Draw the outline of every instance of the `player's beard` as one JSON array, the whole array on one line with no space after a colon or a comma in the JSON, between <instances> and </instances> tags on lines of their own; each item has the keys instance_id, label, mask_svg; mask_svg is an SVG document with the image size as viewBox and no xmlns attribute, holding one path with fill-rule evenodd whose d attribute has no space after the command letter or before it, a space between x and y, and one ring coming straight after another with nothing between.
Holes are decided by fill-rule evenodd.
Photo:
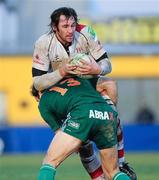
<instances>
[{"instance_id":1,"label":"player's beard","mask_svg":"<svg viewBox=\"0 0 159 180\"><path fill-rule=\"evenodd\" d=\"M74 37L72 33L71 37L70 35L67 35L64 37L60 35L59 31L57 31L56 34L57 39L63 44L66 45L66 46L71 44L73 40Z\"/></svg>"}]
</instances>

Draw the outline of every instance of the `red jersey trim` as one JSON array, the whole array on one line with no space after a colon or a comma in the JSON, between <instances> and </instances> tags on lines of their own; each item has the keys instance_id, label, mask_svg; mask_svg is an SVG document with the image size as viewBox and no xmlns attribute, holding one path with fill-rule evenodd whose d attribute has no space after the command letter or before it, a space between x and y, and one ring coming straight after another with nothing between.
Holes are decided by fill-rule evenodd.
<instances>
[{"instance_id":1,"label":"red jersey trim","mask_svg":"<svg viewBox=\"0 0 159 180\"><path fill-rule=\"evenodd\" d=\"M85 27L87 26L82 24L77 24L76 29L77 32L79 32Z\"/></svg>"}]
</instances>

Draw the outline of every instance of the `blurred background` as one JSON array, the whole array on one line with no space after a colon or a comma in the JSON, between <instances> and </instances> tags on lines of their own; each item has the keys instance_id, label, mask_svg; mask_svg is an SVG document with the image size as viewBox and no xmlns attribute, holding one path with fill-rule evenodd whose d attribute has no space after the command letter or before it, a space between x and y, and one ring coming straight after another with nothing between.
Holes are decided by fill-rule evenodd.
<instances>
[{"instance_id":1,"label":"blurred background","mask_svg":"<svg viewBox=\"0 0 159 180\"><path fill-rule=\"evenodd\" d=\"M0 0L0 146L2 151L15 153L20 152L30 152L45 151L52 136L51 131L42 120L38 111L37 104L30 94L30 88L32 81L31 75L32 61L32 56L35 40L49 29L48 25L50 21L50 14L57 8L64 6L69 6L74 8L77 12L79 16L80 22L92 26L95 30L99 38L103 44L112 62L113 70L109 76L115 79L118 83L119 97L118 110L124 129L126 149L132 151L140 151L144 150L151 151L155 151L159 150L159 80L159 0L106 0L108 1L100 0L34 0Z\"/></svg>"}]
</instances>

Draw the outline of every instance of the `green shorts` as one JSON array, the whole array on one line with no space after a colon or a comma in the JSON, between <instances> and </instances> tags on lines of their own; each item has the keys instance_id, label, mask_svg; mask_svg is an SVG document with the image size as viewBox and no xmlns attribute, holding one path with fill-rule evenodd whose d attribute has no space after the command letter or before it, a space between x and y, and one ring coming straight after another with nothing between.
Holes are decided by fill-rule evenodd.
<instances>
[{"instance_id":1,"label":"green shorts","mask_svg":"<svg viewBox=\"0 0 159 180\"><path fill-rule=\"evenodd\" d=\"M103 149L113 147L116 143L117 145L117 114L109 105L101 103L97 103L92 105L88 104L79 107L73 110L68 114L67 118L63 124L62 127L63 132L64 132L70 135L79 139L83 142L84 142L89 139L93 141L96 145L98 149Z\"/></svg>"}]
</instances>

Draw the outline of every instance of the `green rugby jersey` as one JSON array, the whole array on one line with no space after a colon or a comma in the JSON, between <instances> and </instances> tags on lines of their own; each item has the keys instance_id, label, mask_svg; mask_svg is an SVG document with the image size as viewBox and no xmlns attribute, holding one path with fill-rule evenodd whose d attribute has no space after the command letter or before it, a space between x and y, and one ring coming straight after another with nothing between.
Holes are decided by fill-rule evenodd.
<instances>
[{"instance_id":1,"label":"green rugby jersey","mask_svg":"<svg viewBox=\"0 0 159 180\"><path fill-rule=\"evenodd\" d=\"M39 109L42 115L47 109L53 114L54 118L56 114L56 116L57 120L61 119L60 120L66 117L66 116L71 110L83 105L87 106L87 104L100 103L105 103L106 106L105 100L101 97L101 96L92 86L88 80L82 79L77 77L73 77L73 78L64 79L55 85L46 90L45 91L42 96L39 103Z\"/></svg>"}]
</instances>

